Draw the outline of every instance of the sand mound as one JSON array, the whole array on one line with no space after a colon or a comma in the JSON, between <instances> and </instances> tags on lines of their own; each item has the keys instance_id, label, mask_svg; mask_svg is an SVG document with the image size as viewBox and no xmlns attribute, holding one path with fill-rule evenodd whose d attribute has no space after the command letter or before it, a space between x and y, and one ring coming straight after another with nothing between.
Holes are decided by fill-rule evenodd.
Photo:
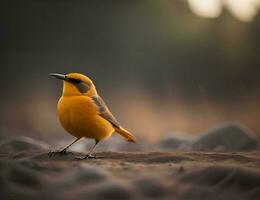
<instances>
[{"instance_id":1,"label":"sand mound","mask_svg":"<svg viewBox=\"0 0 260 200\"><path fill-rule=\"evenodd\" d=\"M227 124L222 126L221 126L211 130L204 134L196 140L192 146L193 151L194 150L213 151L243 151L254 150L258 148L259 142L250 131L243 127L237 124Z\"/></svg>"},{"instance_id":2,"label":"sand mound","mask_svg":"<svg viewBox=\"0 0 260 200\"><path fill-rule=\"evenodd\" d=\"M160 140L156 145L157 149L159 150L170 151L177 150L181 150L190 149L191 145L192 145L192 141L186 140L181 138L170 136L171 137L166 137Z\"/></svg>"},{"instance_id":3,"label":"sand mound","mask_svg":"<svg viewBox=\"0 0 260 200\"><path fill-rule=\"evenodd\" d=\"M13 152L24 151L28 151L45 150L50 149L50 146L43 142L27 137L19 136L15 136L17 137L11 137L0 142L0 152L9 152L7 153Z\"/></svg>"},{"instance_id":4,"label":"sand mound","mask_svg":"<svg viewBox=\"0 0 260 200\"><path fill-rule=\"evenodd\" d=\"M187 188L184 194L180 194L180 199L231 199L255 199L259 198L260 192L260 170L252 170L235 167L213 166L215 167L209 167L181 176L180 181L187 184Z\"/></svg>"}]
</instances>

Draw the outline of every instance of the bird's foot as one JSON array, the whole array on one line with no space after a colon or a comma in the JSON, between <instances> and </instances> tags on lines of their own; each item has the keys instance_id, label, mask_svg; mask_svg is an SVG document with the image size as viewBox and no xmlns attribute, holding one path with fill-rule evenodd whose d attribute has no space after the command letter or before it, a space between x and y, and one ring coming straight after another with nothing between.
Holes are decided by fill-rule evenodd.
<instances>
[{"instance_id":1,"label":"bird's foot","mask_svg":"<svg viewBox=\"0 0 260 200\"><path fill-rule=\"evenodd\" d=\"M55 155L66 155L71 153L72 152L67 152L66 149L61 150L63 151L52 151L48 153L48 156L51 157Z\"/></svg>"},{"instance_id":2,"label":"bird's foot","mask_svg":"<svg viewBox=\"0 0 260 200\"><path fill-rule=\"evenodd\" d=\"M84 156L78 157L76 158L79 160L85 160L92 159L96 159L105 158L101 156L91 155L92 154L88 155L90 154Z\"/></svg>"}]
</instances>

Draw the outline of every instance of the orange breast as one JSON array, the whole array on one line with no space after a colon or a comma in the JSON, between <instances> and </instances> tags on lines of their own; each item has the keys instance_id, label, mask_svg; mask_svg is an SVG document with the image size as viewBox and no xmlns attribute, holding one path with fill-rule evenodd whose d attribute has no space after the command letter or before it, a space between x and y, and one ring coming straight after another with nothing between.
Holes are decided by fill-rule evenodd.
<instances>
[{"instance_id":1,"label":"orange breast","mask_svg":"<svg viewBox=\"0 0 260 200\"><path fill-rule=\"evenodd\" d=\"M110 137L114 129L112 125L105 119L98 115L96 107L91 98L86 96L64 96L60 98L58 104L58 108L57 108L60 121L64 129L77 138L84 137L100 140Z\"/></svg>"}]
</instances>

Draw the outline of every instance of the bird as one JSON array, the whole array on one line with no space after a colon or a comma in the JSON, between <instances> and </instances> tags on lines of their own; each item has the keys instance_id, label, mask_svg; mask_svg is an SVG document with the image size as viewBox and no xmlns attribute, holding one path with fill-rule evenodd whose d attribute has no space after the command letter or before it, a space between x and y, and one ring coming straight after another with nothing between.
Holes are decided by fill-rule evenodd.
<instances>
[{"instance_id":1,"label":"bird","mask_svg":"<svg viewBox=\"0 0 260 200\"><path fill-rule=\"evenodd\" d=\"M98 93L96 88L92 80L88 77L80 73L76 73L71 73L64 74L54 73L50 73L49 75L54 77L63 81L63 87L62 94L58 102L57 107L57 111L60 123L65 130L73 136L75 137L75 140L58 153L67 154L67 149L77 142L83 138L92 139L96 140L94 146L90 149L89 153L81 159L85 159L96 158L92 154L99 142L109 138L114 132L118 133L125 139L130 142L136 142L136 137L128 131L121 126L117 120L113 115L106 104L102 98Z\"/></svg>"}]
</instances>

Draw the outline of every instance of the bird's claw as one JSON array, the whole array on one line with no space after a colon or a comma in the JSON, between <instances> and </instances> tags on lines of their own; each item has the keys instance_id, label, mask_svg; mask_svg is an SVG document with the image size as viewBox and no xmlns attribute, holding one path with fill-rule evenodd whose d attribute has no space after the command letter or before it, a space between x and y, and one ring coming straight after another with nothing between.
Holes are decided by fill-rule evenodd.
<instances>
[{"instance_id":1,"label":"bird's claw","mask_svg":"<svg viewBox=\"0 0 260 200\"><path fill-rule=\"evenodd\" d=\"M51 150L48 154L49 157L51 157L57 152L52 151Z\"/></svg>"},{"instance_id":2,"label":"bird's claw","mask_svg":"<svg viewBox=\"0 0 260 200\"><path fill-rule=\"evenodd\" d=\"M51 157L55 155L66 155L70 153L70 152L65 151L67 150L63 150L61 151L50 151L48 154L49 157Z\"/></svg>"},{"instance_id":3,"label":"bird's claw","mask_svg":"<svg viewBox=\"0 0 260 200\"><path fill-rule=\"evenodd\" d=\"M82 160L95 159L100 158L95 155L85 155L87 156L77 157L78 160Z\"/></svg>"}]
</instances>

